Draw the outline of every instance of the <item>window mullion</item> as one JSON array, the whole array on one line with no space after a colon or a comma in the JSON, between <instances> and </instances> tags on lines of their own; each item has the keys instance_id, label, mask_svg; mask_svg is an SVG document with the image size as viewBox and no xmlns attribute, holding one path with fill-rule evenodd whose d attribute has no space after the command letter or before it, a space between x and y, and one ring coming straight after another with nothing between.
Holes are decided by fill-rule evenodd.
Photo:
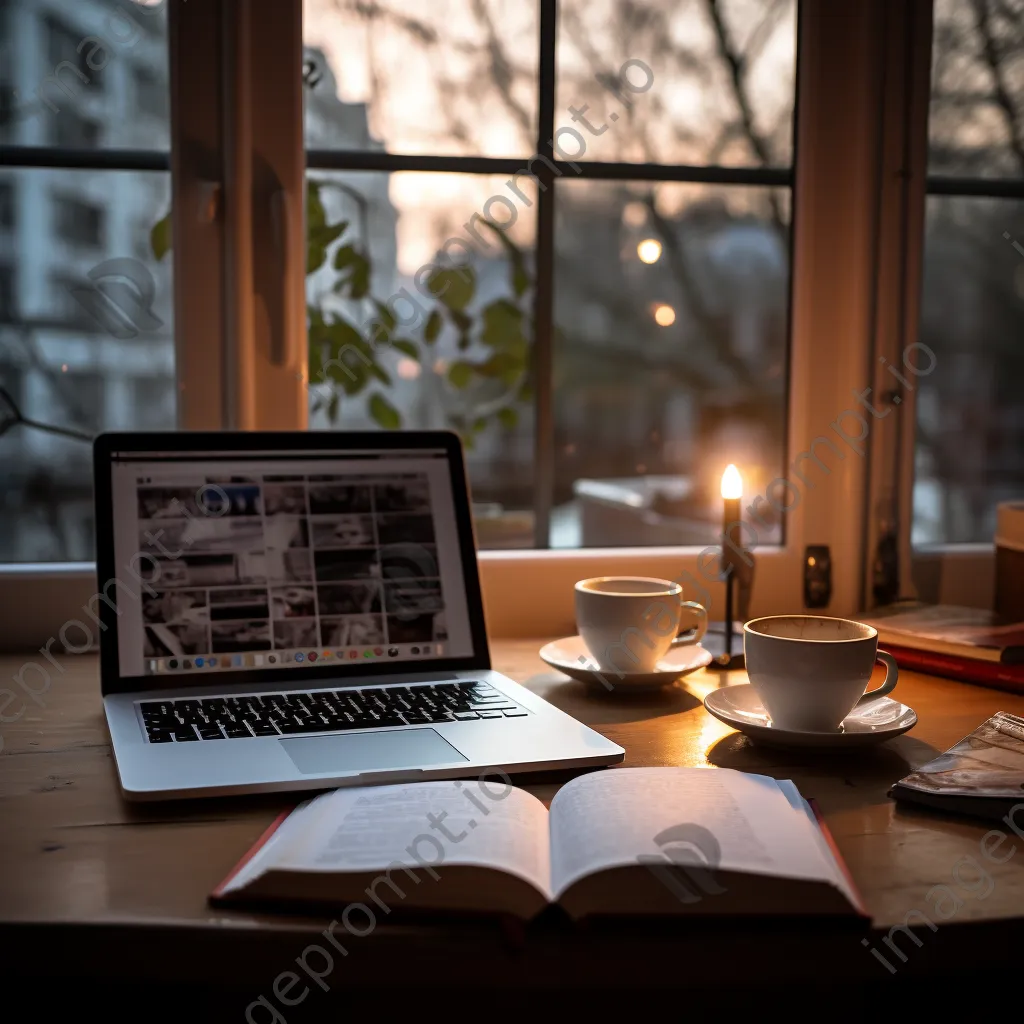
<instances>
[{"instance_id":1,"label":"window mullion","mask_svg":"<svg viewBox=\"0 0 1024 1024\"><path fill-rule=\"evenodd\" d=\"M534 398L534 543L536 548L548 548L550 544L551 513L554 494L555 439L554 433L553 357L554 228L555 206L553 155L557 13L555 0L541 0L540 11L537 143L537 172L538 192L535 259L534 332L532 359Z\"/></svg>"},{"instance_id":2,"label":"window mullion","mask_svg":"<svg viewBox=\"0 0 1024 1024\"><path fill-rule=\"evenodd\" d=\"M169 6L171 116L172 222L174 273L174 313L179 427L190 429L220 429L227 425L224 404L223 339L225 335L224 304L224 239L221 213L224 182L221 58L222 0L211 0L202 4L175 3Z\"/></svg>"},{"instance_id":3,"label":"window mullion","mask_svg":"<svg viewBox=\"0 0 1024 1024\"><path fill-rule=\"evenodd\" d=\"M916 393L907 364L916 365L913 349L918 333L924 232L932 21L930 0L911 0L885 8L885 52L884 87L877 120L881 128L875 283L872 404L877 410L872 426L872 449L868 485L864 592L866 608L913 595L910 537L913 517L914 454L916 443Z\"/></svg>"}]
</instances>

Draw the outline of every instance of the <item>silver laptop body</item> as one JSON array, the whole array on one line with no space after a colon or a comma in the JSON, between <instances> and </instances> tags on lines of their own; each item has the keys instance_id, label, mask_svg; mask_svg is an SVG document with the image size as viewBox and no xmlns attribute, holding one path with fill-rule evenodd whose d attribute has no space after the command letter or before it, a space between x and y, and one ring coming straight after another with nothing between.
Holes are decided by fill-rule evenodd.
<instances>
[{"instance_id":1,"label":"silver laptop body","mask_svg":"<svg viewBox=\"0 0 1024 1024\"><path fill-rule=\"evenodd\" d=\"M458 437L444 432L334 433L221 433L101 434L94 446L98 588L91 605L100 623L103 700L122 790L133 801L275 791L608 765L623 760L621 748L490 667L464 465Z\"/></svg>"}]
</instances>

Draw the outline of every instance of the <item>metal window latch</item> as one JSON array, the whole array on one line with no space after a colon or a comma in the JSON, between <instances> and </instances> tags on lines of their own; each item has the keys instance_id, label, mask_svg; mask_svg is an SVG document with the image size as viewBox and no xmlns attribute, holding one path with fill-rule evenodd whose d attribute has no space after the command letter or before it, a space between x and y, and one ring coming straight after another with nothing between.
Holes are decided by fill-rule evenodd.
<instances>
[{"instance_id":1,"label":"metal window latch","mask_svg":"<svg viewBox=\"0 0 1024 1024\"><path fill-rule=\"evenodd\" d=\"M830 551L828 545L808 545L805 550L804 569L804 603L806 608L811 609L826 608L830 602L832 590L832 580Z\"/></svg>"}]
</instances>

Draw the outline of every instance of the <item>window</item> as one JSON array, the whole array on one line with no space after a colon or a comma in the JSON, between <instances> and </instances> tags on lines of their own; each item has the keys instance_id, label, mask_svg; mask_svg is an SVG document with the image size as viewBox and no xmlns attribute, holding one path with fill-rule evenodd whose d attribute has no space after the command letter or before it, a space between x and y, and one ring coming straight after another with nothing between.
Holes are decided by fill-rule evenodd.
<instances>
[{"instance_id":1,"label":"window","mask_svg":"<svg viewBox=\"0 0 1024 1024\"><path fill-rule=\"evenodd\" d=\"M5 80L20 91L10 107L3 184L17 188L17 230L0 236L2 260L16 266L19 321L0 323L0 349L32 417L89 433L102 427L220 428L451 426L463 433L491 622L522 636L570 625L572 582L584 575L699 573L701 547L717 545L721 516L717 482L727 461L743 470L747 500L758 509L755 615L801 607L800 560L805 542L832 544L834 613L857 614L865 596L868 476L873 490L883 427L913 441L891 416L869 446L845 438L836 424L872 364L879 256L900 247L876 244L887 215L878 191L909 179L879 166L884 133L868 130L891 115L921 134L926 114L891 98L908 78L900 66L908 33L927 45L931 32L927 0L283 0L228 19L222 1L177 2L175 34L166 37L166 5L148 0L16 0L6 42ZM950 155L931 169L923 329L949 332L958 314L940 307L961 287L999 300L976 315L988 324L1009 292L992 292L980 268L998 252L1015 259L1016 223L1000 214L1021 202L1014 137L973 78L945 117L931 119ZM22 539L5 557L63 559L88 549L89 484L81 444L18 428L0 438L0 534ZM994 245L941 279L935 239L965 216L998 219ZM104 68L82 72L77 47L116 7L139 29L114 39ZM60 59L71 61L56 78L46 19L56 16L77 39L61 36ZM110 260L136 260L135 301L108 272ZM891 297L915 309L919 278L886 277ZM990 404L1011 410L1011 374L994 371ZM929 376L941 405L971 370ZM53 120L72 111L100 128L60 130ZM171 126L167 46L179 47ZM75 381L93 374L103 384L77 405ZM1018 64L1006 34L1007 80L1016 89ZM999 31L1019 0L991 7ZM903 407L927 423L929 400ZM908 257L921 256L920 237L906 235ZM1014 458L1010 441L990 465Z\"/></svg>"},{"instance_id":2,"label":"window","mask_svg":"<svg viewBox=\"0 0 1024 1024\"><path fill-rule=\"evenodd\" d=\"M720 531L719 479L726 463L740 463L753 494L782 473L785 460L796 5L788 0L643 5L565 1L555 5L460 2L439 8L397 0L372 5L303 0L309 202L310 255L310 426L451 427L465 438L479 543L488 548L573 548L710 544ZM775 516L760 543L782 540L781 517Z\"/></svg>"},{"instance_id":3,"label":"window","mask_svg":"<svg viewBox=\"0 0 1024 1024\"><path fill-rule=\"evenodd\" d=\"M3 265L17 267L18 275L0 274L0 380L27 418L90 436L104 429L174 426L176 405L171 260L154 257L149 233L169 208L170 186L167 119L142 126L128 107L130 66L144 60L157 89L169 90L165 4L124 0L15 0L6 6L3 78L10 88L2 93L12 112L0 181L0 247ZM17 425L0 436L0 563L89 561L92 557L92 486L88 443ZM87 39L96 34L109 44L101 55ZM5 593L4 608L18 605ZM53 595L55 608L67 585Z\"/></svg>"},{"instance_id":4,"label":"window","mask_svg":"<svg viewBox=\"0 0 1024 1024\"><path fill-rule=\"evenodd\" d=\"M1024 5L1016 0L973 0L969 3L936 0L934 16L925 244L919 340L921 358L933 368L919 379L912 539L917 546L993 541L997 502L1020 498L1024 490L1024 404L1019 387L1024 368L1024 184Z\"/></svg>"},{"instance_id":5,"label":"window","mask_svg":"<svg viewBox=\"0 0 1024 1024\"><path fill-rule=\"evenodd\" d=\"M105 211L91 202L68 196L55 196L53 200L54 232L61 241L74 245L98 248L104 245Z\"/></svg>"}]
</instances>

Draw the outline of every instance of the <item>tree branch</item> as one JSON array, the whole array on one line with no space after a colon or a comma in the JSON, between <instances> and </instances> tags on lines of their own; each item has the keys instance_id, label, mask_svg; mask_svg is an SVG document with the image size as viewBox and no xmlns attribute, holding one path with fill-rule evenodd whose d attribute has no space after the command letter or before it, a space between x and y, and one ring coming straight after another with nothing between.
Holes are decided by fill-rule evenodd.
<instances>
[{"instance_id":1,"label":"tree branch","mask_svg":"<svg viewBox=\"0 0 1024 1024\"><path fill-rule=\"evenodd\" d=\"M999 52L997 42L994 36L986 0L972 0L976 28L981 38L983 54L993 79L997 102L1005 117L1010 140L1010 147L1015 156L1022 174L1024 174L1024 135L1021 131L1014 101L1010 94Z\"/></svg>"},{"instance_id":2,"label":"tree branch","mask_svg":"<svg viewBox=\"0 0 1024 1024\"><path fill-rule=\"evenodd\" d=\"M772 166L772 157L768 145L755 126L752 109L747 92L745 78L745 58L735 50L730 39L719 0L706 0L708 12L714 29L719 54L728 69L735 101L739 111L742 128L755 154L763 166ZM773 220L778 231L785 232L785 225L781 207L775 194L770 192L769 199Z\"/></svg>"}]
</instances>

